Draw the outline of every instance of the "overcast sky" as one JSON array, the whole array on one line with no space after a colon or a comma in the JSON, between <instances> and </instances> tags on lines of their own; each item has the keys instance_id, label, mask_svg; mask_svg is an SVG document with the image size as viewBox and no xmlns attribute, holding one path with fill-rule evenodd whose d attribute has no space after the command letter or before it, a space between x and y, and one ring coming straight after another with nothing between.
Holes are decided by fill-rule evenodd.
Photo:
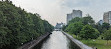
<instances>
[{"instance_id":1,"label":"overcast sky","mask_svg":"<svg viewBox=\"0 0 111 49\"><path fill-rule=\"evenodd\" d=\"M12 0L13 2L13 4L17 5L15 6L20 6L20 7L25 9L26 11L34 13L37 13L41 15L41 18L46 20L50 22L49 23L53 24L51 25L56 25L57 22L64 22L65 24L66 20L66 16L68 16L65 14L71 13L73 9L80 10L84 11L83 12L83 16L85 16L85 14L90 14L96 22L102 19L103 19L103 13L109 11L111 11L111 0Z\"/></svg>"}]
</instances>

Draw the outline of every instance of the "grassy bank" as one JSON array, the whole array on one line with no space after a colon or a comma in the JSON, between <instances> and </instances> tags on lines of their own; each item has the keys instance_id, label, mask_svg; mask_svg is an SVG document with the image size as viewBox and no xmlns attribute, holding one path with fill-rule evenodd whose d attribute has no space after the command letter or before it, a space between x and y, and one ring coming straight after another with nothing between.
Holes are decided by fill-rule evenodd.
<instances>
[{"instance_id":1,"label":"grassy bank","mask_svg":"<svg viewBox=\"0 0 111 49\"><path fill-rule=\"evenodd\" d=\"M111 40L108 41L108 45L107 42L107 40L98 39L86 40L81 40L78 38L75 37L77 36L70 34L71 35L75 38L79 40L83 43L91 47L97 47L99 49L111 49Z\"/></svg>"},{"instance_id":2,"label":"grassy bank","mask_svg":"<svg viewBox=\"0 0 111 49\"><path fill-rule=\"evenodd\" d=\"M108 40L108 45L106 40L101 40L95 39L97 40L79 40L82 42L87 45L91 47L97 47L99 49L111 49L111 39L109 42Z\"/></svg>"}]
</instances>

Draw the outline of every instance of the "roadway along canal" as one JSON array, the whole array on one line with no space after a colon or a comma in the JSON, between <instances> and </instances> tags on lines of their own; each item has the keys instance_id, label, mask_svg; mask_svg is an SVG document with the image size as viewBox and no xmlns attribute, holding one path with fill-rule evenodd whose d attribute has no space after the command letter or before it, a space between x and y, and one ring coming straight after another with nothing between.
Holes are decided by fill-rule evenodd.
<instances>
[{"instance_id":1,"label":"roadway along canal","mask_svg":"<svg viewBox=\"0 0 111 49\"><path fill-rule=\"evenodd\" d=\"M69 43L70 43L66 36L60 31L53 31L49 38L44 42L41 49L69 49Z\"/></svg>"}]
</instances>

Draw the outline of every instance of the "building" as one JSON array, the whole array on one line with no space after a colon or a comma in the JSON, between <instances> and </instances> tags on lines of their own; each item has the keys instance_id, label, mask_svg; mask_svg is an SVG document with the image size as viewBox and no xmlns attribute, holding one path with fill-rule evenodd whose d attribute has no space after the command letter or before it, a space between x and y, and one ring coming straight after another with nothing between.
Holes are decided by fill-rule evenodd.
<instances>
[{"instance_id":1,"label":"building","mask_svg":"<svg viewBox=\"0 0 111 49\"><path fill-rule=\"evenodd\" d=\"M62 23L57 23L55 27L55 29L62 29L62 27L66 24L64 23L60 22Z\"/></svg>"},{"instance_id":2,"label":"building","mask_svg":"<svg viewBox=\"0 0 111 49\"><path fill-rule=\"evenodd\" d=\"M103 16L103 20L106 24L107 23L111 24L111 11L107 12L105 12Z\"/></svg>"},{"instance_id":3,"label":"building","mask_svg":"<svg viewBox=\"0 0 111 49\"><path fill-rule=\"evenodd\" d=\"M71 14L67 14L67 25L69 21L72 20L72 15Z\"/></svg>"},{"instance_id":4,"label":"building","mask_svg":"<svg viewBox=\"0 0 111 49\"><path fill-rule=\"evenodd\" d=\"M103 24L103 20L101 20L97 23L101 25Z\"/></svg>"},{"instance_id":5,"label":"building","mask_svg":"<svg viewBox=\"0 0 111 49\"><path fill-rule=\"evenodd\" d=\"M73 10L73 12L69 14L67 14L67 25L69 21L76 17L77 17L81 18L82 16L82 11L80 10Z\"/></svg>"}]
</instances>

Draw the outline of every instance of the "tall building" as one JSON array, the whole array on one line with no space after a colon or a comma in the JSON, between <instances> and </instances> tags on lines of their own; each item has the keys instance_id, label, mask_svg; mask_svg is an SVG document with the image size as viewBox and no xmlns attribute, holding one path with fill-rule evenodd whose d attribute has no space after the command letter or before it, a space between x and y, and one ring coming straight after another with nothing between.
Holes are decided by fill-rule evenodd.
<instances>
[{"instance_id":1,"label":"tall building","mask_svg":"<svg viewBox=\"0 0 111 49\"><path fill-rule=\"evenodd\" d=\"M105 12L103 16L103 20L106 24L107 23L111 24L111 11L107 12Z\"/></svg>"},{"instance_id":2,"label":"tall building","mask_svg":"<svg viewBox=\"0 0 111 49\"><path fill-rule=\"evenodd\" d=\"M76 17L77 17L81 18L82 16L82 11L80 10L73 10L73 12L69 14L67 14L67 23L68 25L69 21Z\"/></svg>"}]
</instances>

